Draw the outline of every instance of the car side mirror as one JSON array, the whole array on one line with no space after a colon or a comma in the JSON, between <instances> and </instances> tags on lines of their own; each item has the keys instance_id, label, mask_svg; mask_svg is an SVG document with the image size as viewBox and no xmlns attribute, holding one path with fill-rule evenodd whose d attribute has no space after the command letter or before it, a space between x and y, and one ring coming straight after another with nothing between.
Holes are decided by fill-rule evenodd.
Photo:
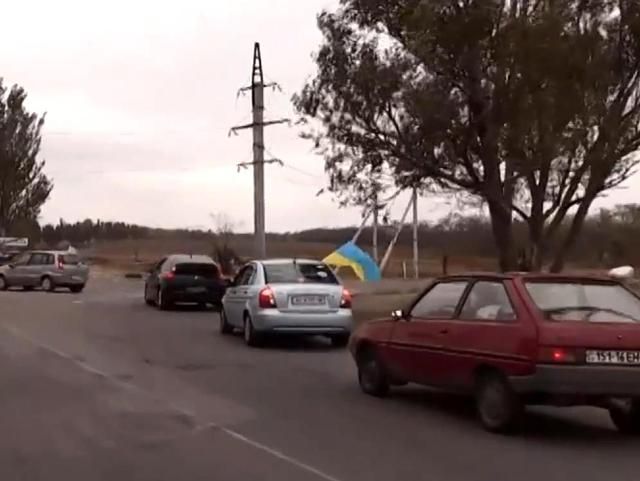
<instances>
[{"instance_id":1,"label":"car side mirror","mask_svg":"<svg viewBox=\"0 0 640 481\"><path fill-rule=\"evenodd\" d=\"M398 321L405 320L407 316L403 310L394 310L393 312L392 310L391 316L394 321Z\"/></svg>"},{"instance_id":2,"label":"car side mirror","mask_svg":"<svg viewBox=\"0 0 640 481\"><path fill-rule=\"evenodd\" d=\"M15 267L16 266L12 263L9 263L8 265L9 269L14 269Z\"/></svg>"}]
</instances>

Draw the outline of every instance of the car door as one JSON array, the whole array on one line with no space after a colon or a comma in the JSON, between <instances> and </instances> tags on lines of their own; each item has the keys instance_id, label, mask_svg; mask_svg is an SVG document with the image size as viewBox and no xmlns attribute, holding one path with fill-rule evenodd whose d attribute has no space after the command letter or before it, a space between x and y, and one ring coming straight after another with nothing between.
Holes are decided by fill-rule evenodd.
<instances>
[{"instance_id":1,"label":"car door","mask_svg":"<svg viewBox=\"0 0 640 481\"><path fill-rule=\"evenodd\" d=\"M515 294L508 282L498 279L480 279L473 283L457 318L449 322L443 352L444 361L448 367L448 376L445 381L448 386L464 389L473 388L476 369L480 366L491 366L508 375L515 375L527 373L531 369L529 357L523 354L523 347L535 341L536 334L534 325L521 321L527 313L518 312L517 305L511 299Z\"/></svg>"},{"instance_id":2,"label":"car door","mask_svg":"<svg viewBox=\"0 0 640 481\"><path fill-rule=\"evenodd\" d=\"M242 327L243 323L242 313L242 300L245 295L247 278L252 272L252 265L246 265L237 273L232 284L227 290L223 301L223 305L228 322L235 327Z\"/></svg>"},{"instance_id":3,"label":"car door","mask_svg":"<svg viewBox=\"0 0 640 481\"><path fill-rule=\"evenodd\" d=\"M159 287L159 275L163 266L167 260L167 258L162 258L149 272L149 274L145 282L145 299L156 299L157 291Z\"/></svg>"},{"instance_id":4,"label":"car door","mask_svg":"<svg viewBox=\"0 0 640 481\"><path fill-rule=\"evenodd\" d=\"M22 285L34 287L40 285L42 276L43 276L47 260L47 254L41 253L33 253L31 256L27 264L24 268L25 276L24 274L25 279Z\"/></svg>"},{"instance_id":5,"label":"car door","mask_svg":"<svg viewBox=\"0 0 640 481\"><path fill-rule=\"evenodd\" d=\"M7 280L10 285L19 286L27 285L28 278L28 273L27 266L32 256L32 253L24 253L15 258L10 264L12 266L6 273Z\"/></svg>"},{"instance_id":6,"label":"car door","mask_svg":"<svg viewBox=\"0 0 640 481\"><path fill-rule=\"evenodd\" d=\"M399 320L394 324L389 345L390 355L394 360L395 368L406 379L413 382L432 385L439 385L444 383L447 375L446 357L443 352L450 322L455 316L460 307L461 300L469 284L468 280L446 280L437 282L430 286L422 296L418 298L408 312L405 320Z\"/></svg>"}]
</instances>

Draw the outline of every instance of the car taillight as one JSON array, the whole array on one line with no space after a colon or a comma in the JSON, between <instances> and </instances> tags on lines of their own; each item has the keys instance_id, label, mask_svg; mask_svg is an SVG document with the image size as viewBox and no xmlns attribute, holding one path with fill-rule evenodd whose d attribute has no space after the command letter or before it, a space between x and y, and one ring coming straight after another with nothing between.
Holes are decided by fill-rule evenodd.
<instances>
[{"instance_id":1,"label":"car taillight","mask_svg":"<svg viewBox=\"0 0 640 481\"><path fill-rule=\"evenodd\" d=\"M266 287L259 292L259 307L264 309L265 308L273 308L277 307L275 298L273 290L269 287Z\"/></svg>"},{"instance_id":2,"label":"car taillight","mask_svg":"<svg viewBox=\"0 0 640 481\"><path fill-rule=\"evenodd\" d=\"M540 347L538 354L538 361L542 363L561 364L577 364L583 362L584 358L584 351L572 348L548 347Z\"/></svg>"},{"instance_id":3,"label":"car taillight","mask_svg":"<svg viewBox=\"0 0 640 481\"><path fill-rule=\"evenodd\" d=\"M170 280L174 278L175 278L175 272L171 271L166 273L160 275L161 279Z\"/></svg>"},{"instance_id":4,"label":"car taillight","mask_svg":"<svg viewBox=\"0 0 640 481\"><path fill-rule=\"evenodd\" d=\"M342 308L351 308L352 304L352 297L351 293L347 289L343 289L340 306Z\"/></svg>"},{"instance_id":5,"label":"car taillight","mask_svg":"<svg viewBox=\"0 0 640 481\"><path fill-rule=\"evenodd\" d=\"M57 265L57 269L60 270L64 270L64 265L62 261L60 260L58 260Z\"/></svg>"}]
</instances>

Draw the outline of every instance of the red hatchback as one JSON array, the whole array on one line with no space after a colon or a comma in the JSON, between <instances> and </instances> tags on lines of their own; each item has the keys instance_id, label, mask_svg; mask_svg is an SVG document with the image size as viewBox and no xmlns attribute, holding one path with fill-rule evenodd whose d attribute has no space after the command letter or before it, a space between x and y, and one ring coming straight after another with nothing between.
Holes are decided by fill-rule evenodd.
<instances>
[{"instance_id":1,"label":"red hatchback","mask_svg":"<svg viewBox=\"0 0 640 481\"><path fill-rule=\"evenodd\" d=\"M487 429L498 432L508 431L517 426L526 405L546 405L563 406L586 405L608 408L612 421L624 433L640 433L640 298L620 282L609 278L514 273L510 274L477 274L448 276L435 280L403 311L394 312L391 318L365 323L351 336L350 349L357 364L360 387L368 394L382 396L388 393L390 386L416 383L474 395L480 420Z\"/></svg>"}]
</instances>

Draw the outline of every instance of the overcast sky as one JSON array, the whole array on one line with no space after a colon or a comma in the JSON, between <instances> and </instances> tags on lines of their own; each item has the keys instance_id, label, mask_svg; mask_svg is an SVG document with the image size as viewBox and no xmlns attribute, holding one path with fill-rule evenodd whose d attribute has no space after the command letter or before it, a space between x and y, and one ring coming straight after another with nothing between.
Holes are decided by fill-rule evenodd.
<instances>
[{"instance_id":1,"label":"overcast sky","mask_svg":"<svg viewBox=\"0 0 640 481\"><path fill-rule=\"evenodd\" d=\"M253 228L253 179L250 170L238 172L235 164L252 160L251 131L228 137L230 126L251 122L251 96L236 98L237 89L250 84L253 43L260 40L266 79L280 83L284 92L266 92L266 120L293 116L290 98L315 71L311 56L322 39L316 27L316 15L324 8L334 8L339 0L111 0L105 3L82 0L20 0L3 4L0 34L1 75L7 84L19 83L28 90L30 109L47 114L42 153L56 186L41 215L44 221L93 219L120 220L158 227L210 228L211 214L224 212L245 232ZM356 209L339 209L329 196L314 196L326 183L322 158L311 153L311 145L298 137L298 129L282 125L266 129L267 154L283 159L285 168L270 164L266 170L266 214L268 231L288 231L320 226L354 225L360 220ZM420 218L429 219L448 213L453 207L438 199L421 199ZM600 204L634 201L632 190L616 192ZM393 208L396 217L401 215L408 197L400 197Z\"/></svg>"}]
</instances>

